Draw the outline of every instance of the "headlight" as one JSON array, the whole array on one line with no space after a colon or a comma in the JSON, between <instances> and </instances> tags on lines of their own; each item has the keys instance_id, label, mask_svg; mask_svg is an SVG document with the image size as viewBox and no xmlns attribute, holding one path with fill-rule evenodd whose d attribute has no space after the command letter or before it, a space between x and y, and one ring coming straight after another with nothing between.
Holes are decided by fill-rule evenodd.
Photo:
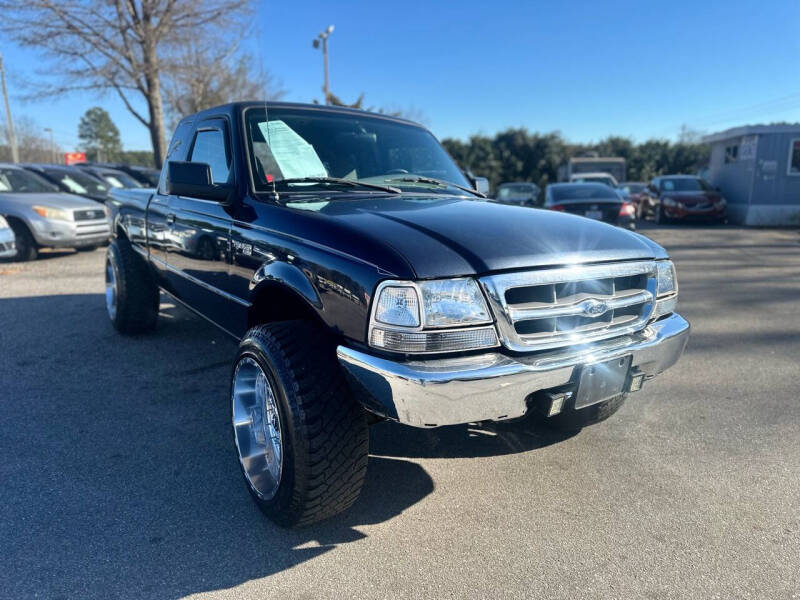
<instances>
[{"instance_id":1,"label":"headlight","mask_svg":"<svg viewBox=\"0 0 800 600\"><path fill-rule=\"evenodd\" d=\"M0 216L0 228L7 228L10 226L9 225L5 218L1 215Z\"/></svg>"},{"instance_id":2,"label":"headlight","mask_svg":"<svg viewBox=\"0 0 800 600\"><path fill-rule=\"evenodd\" d=\"M676 273L674 265L670 260L656 262L657 270L657 298L652 317L655 318L674 312L677 306L678 292L678 285Z\"/></svg>"},{"instance_id":3,"label":"headlight","mask_svg":"<svg viewBox=\"0 0 800 600\"><path fill-rule=\"evenodd\" d=\"M416 282L386 281L379 285L375 295L369 333L369 343L374 347L400 352L446 352L470 350L498 346L498 339L487 304L476 282L469 278Z\"/></svg>"},{"instance_id":4,"label":"headlight","mask_svg":"<svg viewBox=\"0 0 800 600\"><path fill-rule=\"evenodd\" d=\"M461 279L419 282L418 287L422 295L424 322L426 327L443 327L492 322L484 297L473 279Z\"/></svg>"},{"instance_id":5,"label":"headlight","mask_svg":"<svg viewBox=\"0 0 800 600\"><path fill-rule=\"evenodd\" d=\"M47 219L70 221L73 220L71 212L56 208L44 206L33 206L32 209L40 216Z\"/></svg>"},{"instance_id":6,"label":"headlight","mask_svg":"<svg viewBox=\"0 0 800 600\"><path fill-rule=\"evenodd\" d=\"M726 206L727 202L724 198L720 198L714 205L715 207L720 208L724 207Z\"/></svg>"},{"instance_id":7,"label":"headlight","mask_svg":"<svg viewBox=\"0 0 800 600\"><path fill-rule=\"evenodd\" d=\"M678 202L674 199L669 197L665 197L664 199L663 197L663 204L666 206L673 207L678 205Z\"/></svg>"}]
</instances>

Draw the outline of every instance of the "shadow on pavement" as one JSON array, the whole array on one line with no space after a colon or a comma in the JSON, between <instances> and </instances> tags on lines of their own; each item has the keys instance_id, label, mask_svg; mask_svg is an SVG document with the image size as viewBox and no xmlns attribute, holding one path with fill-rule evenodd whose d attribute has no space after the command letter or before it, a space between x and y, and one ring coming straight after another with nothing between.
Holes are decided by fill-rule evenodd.
<instances>
[{"instance_id":1,"label":"shadow on pavement","mask_svg":"<svg viewBox=\"0 0 800 600\"><path fill-rule=\"evenodd\" d=\"M0 484L4 501L0 504L0 597L182 597L192 593L228 588L281 571L366 536L357 528L382 522L401 514L434 490L433 481L423 468L407 460L370 456L366 483L358 503L343 515L309 528L293 531L277 528L253 504L242 481L229 430L228 381L235 343L186 311L165 305L157 333L140 337L121 337L109 326L102 294L89 294L0 299L0 405Z\"/></svg>"},{"instance_id":2,"label":"shadow on pavement","mask_svg":"<svg viewBox=\"0 0 800 600\"><path fill-rule=\"evenodd\" d=\"M277 528L261 514L247 493L232 445L227 398L230 368L237 345L224 334L163 298L158 332L136 338L118 335L107 320L103 294L69 295L0 299L0 401L0 480L4 501L0 505L0 589L10 597L180 597L193 593L231 587L281 571L366 536L359 528L394 518L434 491L434 482L421 466L402 457L469 457L523 452L563 440L565 436L546 431L531 418L508 424L466 426L421 430L386 423L373 427L366 485L358 502L346 514L306 529L291 531Z\"/></svg>"},{"instance_id":3,"label":"shadow on pavement","mask_svg":"<svg viewBox=\"0 0 800 600\"><path fill-rule=\"evenodd\" d=\"M468 458L494 456L526 452L561 442L576 434L553 431L545 426L542 418L536 413L532 413L517 421L502 423L481 423L425 429L413 428L388 422L375 425L371 428L370 447L371 453L382 456L417 458Z\"/></svg>"}]
</instances>

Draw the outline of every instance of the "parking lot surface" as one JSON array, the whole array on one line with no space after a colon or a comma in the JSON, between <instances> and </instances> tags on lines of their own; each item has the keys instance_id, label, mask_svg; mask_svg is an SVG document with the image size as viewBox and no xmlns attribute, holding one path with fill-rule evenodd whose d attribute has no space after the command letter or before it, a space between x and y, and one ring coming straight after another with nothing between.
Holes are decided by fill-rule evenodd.
<instances>
[{"instance_id":1,"label":"parking lot surface","mask_svg":"<svg viewBox=\"0 0 800 600\"><path fill-rule=\"evenodd\" d=\"M532 420L498 426L469 426L419 430L383 423L372 428L369 469L362 497L350 511L332 520L297 532L280 529L262 517L241 480L229 426L228 381L236 344L202 320L164 300L157 333L131 339L116 334L106 318L103 293L103 249L91 253L51 252L33 264L0 263L0 598L179 598L193 595L220 598L800 598L800 236L796 230L747 230L730 227L649 227L643 232L666 246L677 263L681 311L694 325L687 353L675 367L632 396L615 417L572 436L553 434Z\"/></svg>"}]
</instances>

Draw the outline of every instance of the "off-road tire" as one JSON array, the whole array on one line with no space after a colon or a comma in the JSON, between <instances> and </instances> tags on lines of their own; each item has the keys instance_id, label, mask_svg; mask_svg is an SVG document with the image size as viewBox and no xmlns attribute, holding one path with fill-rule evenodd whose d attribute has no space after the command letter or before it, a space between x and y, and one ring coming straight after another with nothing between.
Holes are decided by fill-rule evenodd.
<instances>
[{"instance_id":1,"label":"off-road tire","mask_svg":"<svg viewBox=\"0 0 800 600\"><path fill-rule=\"evenodd\" d=\"M9 225L14 232L16 248L17 252L13 260L21 262L32 261L38 259L38 245L26 225L20 221L9 219Z\"/></svg>"},{"instance_id":2,"label":"off-road tire","mask_svg":"<svg viewBox=\"0 0 800 600\"><path fill-rule=\"evenodd\" d=\"M300 527L331 517L349 508L358 497L366 474L368 454L368 427L365 412L351 394L335 355L335 346L323 330L306 321L288 321L252 327L240 344L236 364L245 357L254 358L269 379L276 397L281 424L283 445L283 466L277 490L271 499L265 500L252 488L242 468L242 473L251 495L264 514L279 525L286 527Z\"/></svg>"},{"instance_id":3,"label":"off-road tire","mask_svg":"<svg viewBox=\"0 0 800 600\"><path fill-rule=\"evenodd\" d=\"M611 416L619 410L627 397L624 393L603 402L576 410L571 406L566 406L562 413L546 419L545 423L552 428L561 431L577 431L583 428L603 421Z\"/></svg>"},{"instance_id":4,"label":"off-road tire","mask_svg":"<svg viewBox=\"0 0 800 600\"><path fill-rule=\"evenodd\" d=\"M121 237L115 239L109 244L106 255L106 269L110 264L115 273L117 290L115 315L109 309L109 317L116 330L124 334L136 334L151 331L156 327L160 302L159 291L145 261L133 248L127 239Z\"/></svg>"}]
</instances>

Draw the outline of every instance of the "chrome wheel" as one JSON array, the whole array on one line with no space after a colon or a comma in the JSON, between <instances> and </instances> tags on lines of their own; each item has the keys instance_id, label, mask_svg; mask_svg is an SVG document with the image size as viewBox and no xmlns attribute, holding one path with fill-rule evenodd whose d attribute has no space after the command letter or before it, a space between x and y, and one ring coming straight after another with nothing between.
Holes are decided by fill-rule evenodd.
<instances>
[{"instance_id":1,"label":"chrome wheel","mask_svg":"<svg viewBox=\"0 0 800 600\"><path fill-rule=\"evenodd\" d=\"M109 317L113 320L116 318L118 293L117 286L117 281L114 268L111 257L109 256L106 261L105 278L105 299L107 310Z\"/></svg>"},{"instance_id":2,"label":"chrome wheel","mask_svg":"<svg viewBox=\"0 0 800 600\"><path fill-rule=\"evenodd\" d=\"M277 491L281 479L283 451L280 418L276 398L271 385L265 373L256 361L249 357L244 357L237 364L234 373L232 391L232 416L235 441L240 462L247 480L254 491L263 499L271 499Z\"/></svg>"}]
</instances>

